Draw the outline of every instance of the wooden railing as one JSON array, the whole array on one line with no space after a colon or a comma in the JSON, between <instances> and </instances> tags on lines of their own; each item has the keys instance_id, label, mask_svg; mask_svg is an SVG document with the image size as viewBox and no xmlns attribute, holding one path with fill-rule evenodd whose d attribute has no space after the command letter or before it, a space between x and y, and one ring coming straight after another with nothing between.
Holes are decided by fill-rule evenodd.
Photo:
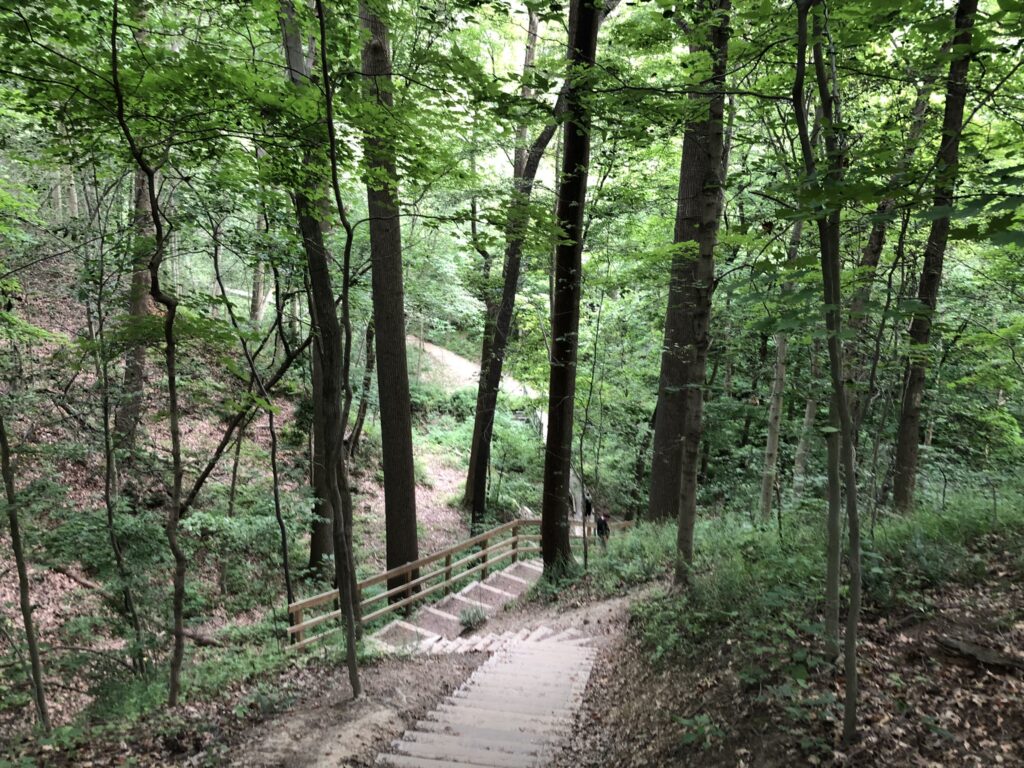
<instances>
[{"instance_id":1,"label":"wooden railing","mask_svg":"<svg viewBox=\"0 0 1024 768\"><path fill-rule=\"evenodd\" d=\"M356 596L360 609L362 626L443 591L445 595L452 592L454 583L478 574L482 582L497 565L503 567L506 560L513 562L540 554L539 519L519 519L496 527L438 552L359 581L356 586ZM336 589L288 604L290 624L287 630L293 648L298 649L319 641L343 628L339 624L313 634L308 631L341 618ZM417 572L414 578L407 578L401 585L389 589L386 585L389 580L411 576ZM633 522L612 522L611 530L631 527ZM381 584L385 585L384 590L367 595L367 590ZM331 610L309 616L325 606L333 606ZM537 533L522 533L523 529L536 529ZM393 602L387 602L398 595L404 596Z\"/></svg>"}]
</instances>

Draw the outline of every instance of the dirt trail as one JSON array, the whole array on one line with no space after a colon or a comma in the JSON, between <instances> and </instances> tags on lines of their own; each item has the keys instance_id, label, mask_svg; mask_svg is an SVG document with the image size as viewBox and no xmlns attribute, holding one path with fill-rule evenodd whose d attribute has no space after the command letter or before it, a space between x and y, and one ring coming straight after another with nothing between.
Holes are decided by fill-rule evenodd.
<instances>
[{"instance_id":1,"label":"dirt trail","mask_svg":"<svg viewBox=\"0 0 1024 768\"><path fill-rule=\"evenodd\" d=\"M447 387L451 390L477 386L480 368L479 364L468 359L452 351L410 334L407 338L407 344L420 350L428 357L434 365L432 372L437 383ZM504 374L501 383L501 389L504 393L537 398L538 393L530 387Z\"/></svg>"},{"instance_id":2,"label":"dirt trail","mask_svg":"<svg viewBox=\"0 0 1024 768\"><path fill-rule=\"evenodd\" d=\"M479 365L449 350L426 341L410 334L407 338L408 344L421 350L437 366L431 370L433 379L440 385L446 387L451 391L466 387L476 387L478 383ZM501 391L507 394L537 399L541 396L537 391L503 373L500 386ZM539 407L536 411L536 418L541 440L546 441L547 433L548 415L545 408Z\"/></svg>"}]
</instances>

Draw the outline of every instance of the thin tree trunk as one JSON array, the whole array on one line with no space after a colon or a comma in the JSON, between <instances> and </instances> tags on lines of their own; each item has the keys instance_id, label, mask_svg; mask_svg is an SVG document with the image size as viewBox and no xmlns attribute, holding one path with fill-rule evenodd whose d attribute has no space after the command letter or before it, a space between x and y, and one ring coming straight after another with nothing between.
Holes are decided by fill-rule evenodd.
<instances>
[{"instance_id":1,"label":"thin tree trunk","mask_svg":"<svg viewBox=\"0 0 1024 768\"><path fill-rule=\"evenodd\" d=\"M289 551L287 529L285 524L281 502L278 454L278 442L273 409L269 409L268 414L268 426L270 437L270 453L272 476L275 517L279 530L281 548L283 577L285 584L287 600L289 604L295 601L295 596L293 591Z\"/></svg>"},{"instance_id":2,"label":"thin tree trunk","mask_svg":"<svg viewBox=\"0 0 1024 768\"><path fill-rule=\"evenodd\" d=\"M370 176L367 185L372 272L373 315L376 336L377 372L383 455L387 568L395 568L417 559L416 494L404 308L401 231L395 151L386 128L378 134L366 134L365 153ZM368 37L362 51L362 62L367 94L377 105L382 119L393 107L390 54L387 23L364 1L358 6L361 24ZM407 576L391 578L388 583L389 590L417 577L414 571Z\"/></svg>"},{"instance_id":3,"label":"thin tree trunk","mask_svg":"<svg viewBox=\"0 0 1024 768\"><path fill-rule=\"evenodd\" d=\"M800 434L794 456L792 479L793 494L798 497L803 494L810 445L817 416L818 400L813 394L820 374L820 368L818 359L819 351L819 343L815 339L809 351L810 360L811 380L809 390L812 394L806 398L804 413Z\"/></svg>"},{"instance_id":4,"label":"thin tree trunk","mask_svg":"<svg viewBox=\"0 0 1024 768\"><path fill-rule=\"evenodd\" d=\"M249 321L254 325L258 325L262 320L266 295L265 276L265 268L262 260L258 260L254 267L249 312Z\"/></svg>"},{"instance_id":5,"label":"thin tree trunk","mask_svg":"<svg viewBox=\"0 0 1024 768\"><path fill-rule=\"evenodd\" d=\"M899 511L906 512L913 507L918 465L918 447L920 439L920 413L926 378L927 364L926 357L942 274L944 257L950 229L950 215L946 213L932 220L924 254L924 260L918 288L918 299L924 309L913 317L909 332L910 349L904 380L900 420L897 440L894 485L895 506ZM957 55L950 63L940 145L935 163L936 179L934 194L934 209L948 211L954 203L959 160L959 148L963 127L973 23L978 7L978 0L959 0L955 20L956 33L953 48Z\"/></svg>"},{"instance_id":6,"label":"thin tree trunk","mask_svg":"<svg viewBox=\"0 0 1024 768\"><path fill-rule=\"evenodd\" d=\"M95 326L91 310L88 315L90 338L97 344L94 355L95 371L101 387L101 408L104 448L104 503L106 511L106 527L121 588L122 608L133 630L134 646L131 650L133 668L137 675L145 676L146 668L142 628L130 583L130 576L117 532L115 522L117 507L117 467L112 424L112 411L110 399L110 382L105 333L104 289L105 273L101 256L97 287Z\"/></svg>"},{"instance_id":7,"label":"thin tree trunk","mask_svg":"<svg viewBox=\"0 0 1024 768\"><path fill-rule=\"evenodd\" d=\"M360 398L355 421L352 428L348 442L348 449L351 456L356 456L368 408L375 361L374 342L374 330L372 319L367 325L365 335L365 361L364 372L360 390Z\"/></svg>"},{"instance_id":8,"label":"thin tree trunk","mask_svg":"<svg viewBox=\"0 0 1024 768\"><path fill-rule=\"evenodd\" d=\"M872 228L858 264L859 282L850 303L849 325L853 338L849 346L850 366L850 380L859 388L851 394L851 410L857 437L863 420L866 404L874 394L869 386L865 392L862 388L865 384L870 363L863 349L864 341L863 337L868 319L866 309L871 298L876 274L890 224L895 214L897 202L896 197L888 197L879 203L874 213ZM911 122L905 148L896 170L891 176L886 186L889 191L901 188L907 168L913 159L926 123L929 102L935 79L929 77L919 88L911 114Z\"/></svg>"},{"instance_id":9,"label":"thin tree trunk","mask_svg":"<svg viewBox=\"0 0 1024 768\"><path fill-rule=\"evenodd\" d=\"M244 428L240 428L235 438L230 479L228 503L226 513L227 518L233 518L236 504L241 452L244 433ZM226 552L222 552L217 559L218 581L218 588L221 595L227 595L227 566L228 558ZM251 383L248 391L251 393Z\"/></svg>"},{"instance_id":10,"label":"thin tree trunk","mask_svg":"<svg viewBox=\"0 0 1024 768\"><path fill-rule=\"evenodd\" d=\"M846 514L848 523L850 588L844 652L845 691L843 733L844 742L850 744L857 740L857 709L858 693L857 640L861 601L861 559L856 467L853 427L843 371L841 292L840 207L829 209L822 206L815 210L821 253L823 309L826 327L832 395L839 422L839 453L845 481ZM845 158L834 50L830 47L827 61L822 39L832 41L819 16L814 16L814 64L826 153L826 172L820 179L804 106L808 39L808 17L816 0L798 0L797 63L792 97L805 173L805 184L822 184L832 191L841 183ZM830 499L841 493L838 473L830 473ZM828 197L823 190L816 190L817 196L822 199Z\"/></svg>"},{"instance_id":11,"label":"thin tree trunk","mask_svg":"<svg viewBox=\"0 0 1024 768\"><path fill-rule=\"evenodd\" d=\"M523 249L530 219L530 201L540 162L547 147L561 127L566 105L566 84L562 90L552 110L552 117L523 154L517 153L514 169L512 197L504 226L505 244L502 291L493 326L493 338L484 344L486 352L481 361L481 375L479 384L464 503L471 511L472 520L479 522L486 513L487 485L494 417L520 280ZM618 4L618 0L609 0L599 12L599 25ZM555 144L555 168L560 166L558 140ZM554 284L552 271L549 275L549 293L553 296ZM519 136L525 140L521 125Z\"/></svg>"},{"instance_id":12,"label":"thin tree trunk","mask_svg":"<svg viewBox=\"0 0 1024 768\"><path fill-rule=\"evenodd\" d=\"M737 448L742 449L751 443L750 434L755 407L761 404L758 395L762 375L768 355L768 335L759 333L758 359L753 372L749 393L745 396L744 419ZM749 465L748 457L746 452L741 450L739 466L744 469Z\"/></svg>"},{"instance_id":13,"label":"thin tree trunk","mask_svg":"<svg viewBox=\"0 0 1024 768\"><path fill-rule=\"evenodd\" d=\"M573 0L570 10L570 72L564 89L567 116L562 167L558 187L557 219L563 232L556 249L552 314L552 349L549 379L548 426L545 457L542 505L541 544L545 575L553 579L571 567L572 557L569 539L570 496L573 422L582 262L582 233L590 155L590 114L584 100L588 87L586 79L594 64L601 13L589 0Z\"/></svg>"},{"instance_id":14,"label":"thin tree trunk","mask_svg":"<svg viewBox=\"0 0 1024 768\"><path fill-rule=\"evenodd\" d=\"M153 301L164 308L163 327L165 362L168 389L167 402L169 429L171 441L172 483L169 506L165 523L165 533L174 563L172 582L173 641L168 690L168 707L175 707L179 701L181 671L184 655L184 606L187 559L178 539L179 523L185 508L182 492L183 470L177 373L177 343L174 327L178 305L177 297L162 291L160 279L160 270L166 250L166 233L156 191L157 169L146 157L141 145L137 141L126 118L125 96L120 84L118 44L119 16L118 2L114 2L112 13L110 48L111 77L116 103L116 119L136 165L145 175L150 214L153 222L153 248L149 264L150 294Z\"/></svg>"},{"instance_id":15,"label":"thin tree trunk","mask_svg":"<svg viewBox=\"0 0 1024 768\"><path fill-rule=\"evenodd\" d=\"M362 690L357 667L352 548L342 497L347 490L347 455L344 448L345 410L348 397L346 353L349 347L337 315L321 215L324 207L308 197L305 191L296 191L294 195L297 222L302 237L308 276L307 290L311 320L316 341L312 350L314 425L314 484L323 517L329 521L335 558L335 573L346 638L347 667L354 698L359 698ZM281 23L289 80L295 88L306 88L310 83L311 63L307 59L294 6L288 0L281 5ZM324 83L327 111L326 120L333 174L335 153L331 89L329 83ZM342 308L347 317L348 262L351 237L346 239ZM317 1L317 14L320 24L320 60L326 64L323 6ZM322 142L324 125L317 125L309 140ZM314 167L307 152L303 165ZM339 213L347 225L343 208Z\"/></svg>"},{"instance_id":16,"label":"thin tree trunk","mask_svg":"<svg viewBox=\"0 0 1024 768\"><path fill-rule=\"evenodd\" d=\"M632 496L633 504L627 515L627 519L641 516L644 508L643 490L646 486L648 457L654 430L654 426L656 419L656 408L652 413L650 418L645 426L641 428L642 432L637 446L634 464L634 484Z\"/></svg>"},{"instance_id":17,"label":"thin tree trunk","mask_svg":"<svg viewBox=\"0 0 1024 768\"><path fill-rule=\"evenodd\" d=\"M808 397L805 402L805 406L800 435L794 457L792 484L794 494L799 497L803 492L806 473L806 468L810 442L816 419L818 403L816 397Z\"/></svg>"},{"instance_id":18,"label":"thin tree trunk","mask_svg":"<svg viewBox=\"0 0 1024 768\"><path fill-rule=\"evenodd\" d=\"M501 374L521 272L521 252L529 217L528 205L540 160L555 131L553 126L546 126L531 146L527 146L527 125L524 120L517 129L513 171L513 191L505 226L506 244L503 269L503 287L500 297L493 297L489 281L485 285L485 319L477 402L463 504L471 511L471 530L478 531L486 511L486 483L494 416ZM538 31L538 15L530 10L523 70L524 79L533 65ZM519 96L524 102L532 97L532 89L523 84ZM485 281L489 276L489 259Z\"/></svg>"},{"instance_id":19,"label":"thin tree trunk","mask_svg":"<svg viewBox=\"0 0 1024 768\"><path fill-rule=\"evenodd\" d=\"M681 163L674 237L676 252L672 263L661 365L648 515L653 519L675 517L678 521L676 583L687 582L692 559L700 454L712 294L714 290L714 253L722 210L725 85L729 28L730 0L715 0L698 4L698 13L711 30L705 42L691 43L691 52L705 52L712 58L712 73L707 85L709 93L690 96L706 111L685 128Z\"/></svg>"},{"instance_id":20,"label":"thin tree trunk","mask_svg":"<svg viewBox=\"0 0 1024 768\"><path fill-rule=\"evenodd\" d=\"M51 725L44 686L42 667L34 621L27 567L22 544L17 506L17 501L10 447L2 412L0 415L0 468L2 472L5 492L7 516L18 577L20 605L27 647L29 651L33 698L39 722L47 734L51 731Z\"/></svg>"},{"instance_id":21,"label":"thin tree trunk","mask_svg":"<svg viewBox=\"0 0 1024 768\"><path fill-rule=\"evenodd\" d=\"M826 532L825 634L826 657L831 661L836 659L839 653L840 597L841 562L841 515L842 505L840 467L841 461L839 412L835 397L830 400L829 415L829 431L826 436L827 513Z\"/></svg>"},{"instance_id":22,"label":"thin tree trunk","mask_svg":"<svg viewBox=\"0 0 1024 768\"><path fill-rule=\"evenodd\" d=\"M77 185L74 168L68 168L68 189L69 211L70 223L74 226L80 215L79 199ZM71 237L75 237L74 232Z\"/></svg>"},{"instance_id":23,"label":"thin tree trunk","mask_svg":"<svg viewBox=\"0 0 1024 768\"><path fill-rule=\"evenodd\" d=\"M788 347L788 337L782 333L775 333L776 352L767 426L767 433L761 489L760 509L762 525L770 521L772 509L772 500L777 483L777 466L786 375L786 362ZM793 262L798 254L803 224L803 220L797 220L793 226L786 261ZM781 288L784 296L792 291L792 284L788 282Z\"/></svg>"}]
</instances>

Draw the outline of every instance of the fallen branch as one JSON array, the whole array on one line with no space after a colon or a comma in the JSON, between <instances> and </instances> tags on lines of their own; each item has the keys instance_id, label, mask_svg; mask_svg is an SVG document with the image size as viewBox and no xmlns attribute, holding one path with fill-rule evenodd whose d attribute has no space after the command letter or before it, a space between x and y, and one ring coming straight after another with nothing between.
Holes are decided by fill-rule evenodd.
<instances>
[{"instance_id":1,"label":"fallen branch","mask_svg":"<svg viewBox=\"0 0 1024 768\"><path fill-rule=\"evenodd\" d=\"M67 568L60 566L50 566L49 570L64 576L68 578L81 586L99 593L106 599L111 600L116 600L115 596L111 593L102 585L75 574Z\"/></svg>"},{"instance_id":2,"label":"fallen branch","mask_svg":"<svg viewBox=\"0 0 1024 768\"><path fill-rule=\"evenodd\" d=\"M942 651L948 654L969 659L977 663L988 667L1005 670L1024 670L1024 660L989 647L969 641L947 636L939 636L936 640Z\"/></svg>"}]
</instances>

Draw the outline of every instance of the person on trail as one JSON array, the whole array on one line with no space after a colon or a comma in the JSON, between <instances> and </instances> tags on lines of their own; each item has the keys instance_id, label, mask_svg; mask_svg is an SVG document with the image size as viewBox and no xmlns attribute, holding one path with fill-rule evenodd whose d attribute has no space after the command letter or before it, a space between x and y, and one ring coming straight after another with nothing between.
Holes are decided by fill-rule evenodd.
<instances>
[{"instance_id":1,"label":"person on trail","mask_svg":"<svg viewBox=\"0 0 1024 768\"><path fill-rule=\"evenodd\" d=\"M607 512L601 512L597 517L597 534L603 550L607 549L607 544L610 533L609 518Z\"/></svg>"}]
</instances>

